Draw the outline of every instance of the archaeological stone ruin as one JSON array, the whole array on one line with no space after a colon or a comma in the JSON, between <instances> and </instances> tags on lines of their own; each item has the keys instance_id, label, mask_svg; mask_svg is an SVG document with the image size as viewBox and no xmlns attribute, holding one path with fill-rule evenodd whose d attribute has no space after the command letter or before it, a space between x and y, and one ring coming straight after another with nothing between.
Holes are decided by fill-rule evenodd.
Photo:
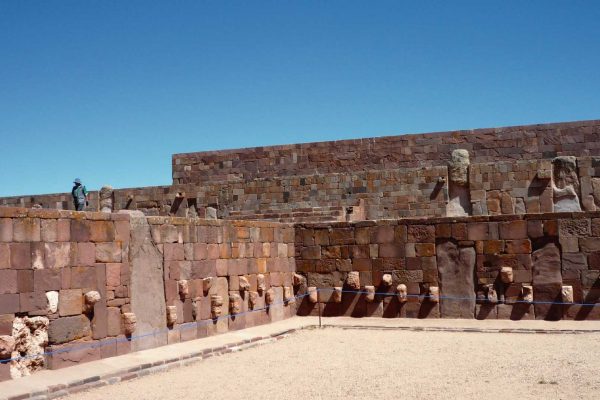
<instances>
[{"instance_id":1,"label":"archaeological stone ruin","mask_svg":"<svg viewBox=\"0 0 600 400\"><path fill-rule=\"evenodd\" d=\"M0 198L0 381L132 352L306 315L399 318L434 318L578 320L600 320L600 120L385 137L172 155L172 185L114 190L107 175L105 187L91 194L87 212L74 212L69 193Z\"/></svg>"}]
</instances>

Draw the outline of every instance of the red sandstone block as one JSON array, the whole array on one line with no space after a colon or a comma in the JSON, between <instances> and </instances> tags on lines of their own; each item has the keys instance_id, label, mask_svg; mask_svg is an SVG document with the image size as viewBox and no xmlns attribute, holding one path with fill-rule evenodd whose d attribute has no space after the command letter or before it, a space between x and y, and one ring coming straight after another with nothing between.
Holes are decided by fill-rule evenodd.
<instances>
[{"instance_id":1,"label":"red sandstone block","mask_svg":"<svg viewBox=\"0 0 600 400\"><path fill-rule=\"evenodd\" d=\"M90 233L90 240L93 242L111 242L115 240L116 233L114 223L111 221L89 221Z\"/></svg>"},{"instance_id":2,"label":"red sandstone block","mask_svg":"<svg viewBox=\"0 0 600 400\"><path fill-rule=\"evenodd\" d=\"M10 249L9 244L5 243L0 243L0 269L5 269L10 268Z\"/></svg>"},{"instance_id":3,"label":"red sandstone block","mask_svg":"<svg viewBox=\"0 0 600 400\"><path fill-rule=\"evenodd\" d=\"M514 221L501 222L499 226L501 239L527 239L527 221L521 220L516 220Z\"/></svg>"},{"instance_id":4,"label":"red sandstone block","mask_svg":"<svg viewBox=\"0 0 600 400\"><path fill-rule=\"evenodd\" d=\"M17 273L17 288L19 293L24 292L34 292L33 275L33 270L18 270ZM0 273L1 276L1 270ZM0 285L1 287L1 282Z\"/></svg>"},{"instance_id":5,"label":"red sandstone block","mask_svg":"<svg viewBox=\"0 0 600 400\"><path fill-rule=\"evenodd\" d=\"M467 226L467 240L489 240L489 227L488 223L468 223Z\"/></svg>"},{"instance_id":6,"label":"red sandstone block","mask_svg":"<svg viewBox=\"0 0 600 400\"><path fill-rule=\"evenodd\" d=\"M395 227L391 225L384 225L382 226L378 226L371 228L371 243L393 243L395 236Z\"/></svg>"},{"instance_id":7,"label":"red sandstone block","mask_svg":"<svg viewBox=\"0 0 600 400\"><path fill-rule=\"evenodd\" d=\"M527 232L529 237L532 238L539 238L544 236L543 225L542 221L540 220L531 220L527 221Z\"/></svg>"},{"instance_id":8,"label":"red sandstone block","mask_svg":"<svg viewBox=\"0 0 600 400\"><path fill-rule=\"evenodd\" d=\"M60 290L59 295L59 313L60 317L65 316L78 315L82 313L83 305L83 298L81 289L69 289L67 290Z\"/></svg>"},{"instance_id":9,"label":"red sandstone block","mask_svg":"<svg viewBox=\"0 0 600 400\"><path fill-rule=\"evenodd\" d=\"M97 289L96 276L96 272L94 267L76 267L71 267L71 287L75 289Z\"/></svg>"},{"instance_id":10,"label":"red sandstone block","mask_svg":"<svg viewBox=\"0 0 600 400\"><path fill-rule=\"evenodd\" d=\"M407 228L407 241L417 243L435 243L435 225L409 225Z\"/></svg>"},{"instance_id":11,"label":"red sandstone block","mask_svg":"<svg viewBox=\"0 0 600 400\"><path fill-rule=\"evenodd\" d=\"M48 347L49 354L46 358L48 363L48 368L52 370L74 366L84 363L99 360L101 359L101 351L99 345L96 341L78 341L71 344L59 345L52 345Z\"/></svg>"},{"instance_id":12,"label":"red sandstone block","mask_svg":"<svg viewBox=\"0 0 600 400\"><path fill-rule=\"evenodd\" d=\"M430 257L435 256L436 251L435 250L435 244L433 243L416 243L415 246L416 257Z\"/></svg>"},{"instance_id":13,"label":"red sandstone block","mask_svg":"<svg viewBox=\"0 0 600 400\"><path fill-rule=\"evenodd\" d=\"M224 259L228 259L231 258L232 251L231 248L231 244L229 243L223 243L219 244L219 257ZM252 257L253 247L254 246L250 243L246 243L248 244L244 244L246 256L248 257Z\"/></svg>"},{"instance_id":14,"label":"red sandstone block","mask_svg":"<svg viewBox=\"0 0 600 400\"><path fill-rule=\"evenodd\" d=\"M47 315L47 300L45 292L24 292L19 294L20 298L20 312L25 313L29 313L29 315Z\"/></svg>"},{"instance_id":15,"label":"red sandstone block","mask_svg":"<svg viewBox=\"0 0 600 400\"><path fill-rule=\"evenodd\" d=\"M13 226L12 219L8 218L0 218L0 242L12 242L13 240Z\"/></svg>"},{"instance_id":16,"label":"red sandstone block","mask_svg":"<svg viewBox=\"0 0 600 400\"><path fill-rule=\"evenodd\" d=\"M216 261L216 275L219 276L228 276L229 260L219 259L217 260ZM237 261L239 260L235 260L233 261Z\"/></svg>"},{"instance_id":17,"label":"red sandstone block","mask_svg":"<svg viewBox=\"0 0 600 400\"><path fill-rule=\"evenodd\" d=\"M91 234L90 221L74 219L70 221L70 240L74 242L89 242L91 239Z\"/></svg>"},{"instance_id":18,"label":"red sandstone block","mask_svg":"<svg viewBox=\"0 0 600 400\"><path fill-rule=\"evenodd\" d=\"M0 294L4 294L17 293L18 289L17 270L0 270Z\"/></svg>"},{"instance_id":19,"label":"red sandstone block","mask_svg":"<svg viewBox=\"0 0 600 400\"><path fill-rule=\"evenodd\" d=\"M521 239L519 240L507 240L505 243L506 247L505 248L506 253L511 254L528 254L532 252L532 245L530 239Z\"/></svg>"},{"instance_id":20,"label":"red sandstone block","mask_svg":"<svg viewBox=\"0 0 600 400\"><path fill-rule=\"evenodd\" d=\"M32 242L41 240L41 235L40 220L36 218L14 218L13 221L13 240L16 242Z\"/></svg>"},{"instance_id":21,"label":"red sandstone block","mask_svg":"<svg viewBox=\"0 0 600 400\"><path fill-rule=\"evenodd\" d=\"M193 246L194 256L194 260L206 260L208 255L207 244L203 243L194 243Z\"/></svg>"},{"instance_id":22,"label":"red sandstone block","mask_svg":"<svg viewBox=\"0 0 600 400\"><path fill-rule=\"evenodd\" d=\"M12 268L17 269L28 269L32 267L31 243L9 243L10 260L10 264Z\"/></svg>"},{"instance_id":23,"label":"red sandstone block","mask_svg":"<svg viewBox=\"0 0 600 400\"><path fill-rule=\"evenodd\" d=\"M117 263L106 263L106 285L108 286L115 287L121 285L121 264Z\"/></svg>"},{"instance_id":24,"label":"red sandstone block","mask_svg":"<svg viewBox=\"0 0 600 400\"><path fill-rule=\"evenodd\" d=\"M334 228L330 233L330 243L335 245L336 244L354 244L354 232L352 228Z\"/></svg>"},{"instance_id":25,"label":"red sandstone block","mask_svg":"<svg viewBox=\"0 0 600 400\"><path fill-rule=\"evenodd\" d=\"M62 286L62 282L61 269L43 269L34 271L34 292L43 291L60 290Z\"/></svg>"},{"instance_id":26,"label":"red sandstone block","mask_svg":"<svg viewBox=\"0 0 600 400\"><path fill-rule=\"evenodd\" d=\"M130 224L129 220L125 220L127 221L114 221L115 236L115 240L117 241L124 242L129 242L130 238Z\"/></svg>"},{"instance_id":27,"label":"red sandstone block","mask_svg":"<svg viewBox=\"0 0 600 400\"><path fill-rule=\"evenodd\" d=\"M83 266L91 266L95 264L96 256L96 246L92 243L87 242L83 243L71 243L71 248L74 249L74 260L73 264Z\"/></svg>"},{"instance_id":28,"label":"red sandstone block","mask_svg":"<svg viewBox=\"0 0 600 400\"><path fill-rule=\"evenodd\" d=\"M219 258L219 248L218 244L213 243L209 243L207 247L207 258L211 260L215 260Z\"/></svg>"},{"instance_id":29,"label":"red sandstone block","mask_svg":"<svg viewBox=\"0 0 600 400\"><path fill-rule=\"evenodd\" d=\"M530 270L513 270L513 279L515 283L531 283L532 281L532 271Z\"/></svg>"},{"instance_id":30,"label":"red sandstone block","mask_svg":"<svg viewBox=\"0 0 600 400\"><path fill-rule=\"evenodd\" d=\"M44 260L45 268L61 268L69 266L71 262L71 243L67 242L44 243Z\"/></svg>"},{"instance_id":31,"label":"red sandstone block","mask_svg":"<svg viewBox=\"0 0 600 400\"><path fill-rule=\"evenodd\" d=\"M403 257L405 248L404 244L388 243L390 244L381 244L379 247L379 257L384 258L396 258Z\"/></svg>"},{"instance_id":32,"label":"red sandstone block","mask_svg":"<svg viewBox=\"0 0 600 400\"><path fill-rule=\"evenodd\" d=\"M107 263L116 262L122 262L121 243L97 243L96 246L96 253L95 257L97 262Z\"/></svg>"},{"instance_id":33,"label":"red sandstone block","mask_svg":"<svg viewBox=\"0 0 600 400\"><path fill-rule=\"evenodd\" d=\"M547 220L543 221L543 231L545 236L558 236L559 231L558 222L557 220Z\"/></svg>"},{"instance_id":34,"label":"red sandstone block","mask_svg":"<svg viewBox=\"0 0 600 400\"><path fill-rule=\"evenodd\" d=\"M13 314L19 312L19 294L0 294L0 314Z\"/></svg>"},{"instance_id":35,"label":"red sandstone block","mask_svg":"<svg viewBox=\"0 0 600 400\"><path fill-rule=\"evenodd\" d=\"M164 261L176 260L184 260L185 258L184 245L179 243L165 243L163 249Z\"/></svg>"}]
</instances>

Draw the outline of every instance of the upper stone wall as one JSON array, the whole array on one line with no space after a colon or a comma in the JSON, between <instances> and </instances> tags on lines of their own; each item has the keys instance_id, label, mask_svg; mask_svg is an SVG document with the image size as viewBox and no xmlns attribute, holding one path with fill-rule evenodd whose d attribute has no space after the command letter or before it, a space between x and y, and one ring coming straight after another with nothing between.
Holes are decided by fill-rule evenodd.
<instances>
[{"instance_id":1,"label":"upper stone wall","mask_svg":"<svg viewBox=\"0 0 600 400\"><path fill-rule=\"evenodd\" d=\"M211 183L235 179L249 180L268 177L348 172L445 165L454 149L465 149L469 151L472 163L484 163L505 160L531 160L549 159L562 155L585 156L600 156L600 119L565 123L546 124L394 136L252 148L217 151L175 154L172 158L173 183Z\"/></svg>"}]
</instances>

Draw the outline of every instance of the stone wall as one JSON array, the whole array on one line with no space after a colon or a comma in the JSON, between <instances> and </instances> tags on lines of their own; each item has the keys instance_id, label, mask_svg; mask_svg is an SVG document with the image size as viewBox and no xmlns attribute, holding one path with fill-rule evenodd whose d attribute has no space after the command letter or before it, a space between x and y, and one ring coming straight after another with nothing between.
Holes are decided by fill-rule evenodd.
<instances>
[{"instance_id":1,"label":"stone wall","mask_svg":"<svg viewBox=\"0 0 600 400\"><path fill-rule=\"evenodd\" d=\"M353 223L299 224L296 228L296 264L298 273L305 276L308 288L339 288L320 292L322 313L326 316L346 315L360 317L364 316L436 318L567 319L600 319L600 304L595 307L588 305L600 303L600 212L583 213L556 213L523 215L364 221ZM304 298L298 310L299 315L318 314L317 305L308 298ZM573 302L587 305L550 305L543 302ZM373 293L390 293L390 295L378 295Z\"/></svg>"},{"instance_id":2,"label":"stone wall","mask_svg":"<svg viewBox=\"0 0 600 400\"><path fill-rule=\"evenodd\" d=\"M471 154L471 162L476 163L526 159L549 159L562 155L585 156L600 156L600 120L534 125L383 137L251 148L243 149L177 154L172 157L173 183L188 183L203 184L241 178L246 181L258 178L299 175L342 173L373 170L387 170L445 165L454 149L467 149Z\"/></svg>"},{"instance_id":3,"label":"stone wall","mask_svg":"<svg viewBox=\"0 0 600 400\"><path fill-rule=\"evenodd\" d=\"M24 358L0 364L0 380L23 376L44 368L55 369L143 349L271 322L294 315L296 310L291 285L294 268L294 227L285 224L262 222L240 222L145 216L135 212L112 213L78 212L0 207L0 359ZM43 352L48 353L42 357L29 357Z\"/></svg>"}]
</instances>

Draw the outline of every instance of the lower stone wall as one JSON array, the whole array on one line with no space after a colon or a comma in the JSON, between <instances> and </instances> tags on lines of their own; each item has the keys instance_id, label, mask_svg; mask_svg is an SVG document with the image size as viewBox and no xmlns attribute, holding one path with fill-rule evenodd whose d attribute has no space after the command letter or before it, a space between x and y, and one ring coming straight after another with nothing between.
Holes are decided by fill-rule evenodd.
<instances>
[{"instance_id":1,"label":"lower stone wall","mask_svg":"<svg viewBox=\"0 0 600 400\"><path fill-rule=\"evenodd\" d=\"M600 212L584 212L452 218L364 221L353 223L306 224L296 226L296 264L298 273L306 277L309 292L319 289L320 304L315 304L316 296L304 298L298 309L298 315L317 315L319 306L324 316L447 318L556 319L600 319L600 298Z\"/></svg>"},{"instance_id":2,"label":"lower stone wall","mask_svg":"<svg viewBox=\"0 0 600 400\"><path fill-rule=\"evenodd\" d=\"M262 222L240 222L145 216L139 212L108 213L63 211L0 207L0 381L25 376L45 368L56 369L149 348L271 322L295 315L296 311L292 288L294 270L294 231L291 225Z\"/></svg>"}]
</instances>

